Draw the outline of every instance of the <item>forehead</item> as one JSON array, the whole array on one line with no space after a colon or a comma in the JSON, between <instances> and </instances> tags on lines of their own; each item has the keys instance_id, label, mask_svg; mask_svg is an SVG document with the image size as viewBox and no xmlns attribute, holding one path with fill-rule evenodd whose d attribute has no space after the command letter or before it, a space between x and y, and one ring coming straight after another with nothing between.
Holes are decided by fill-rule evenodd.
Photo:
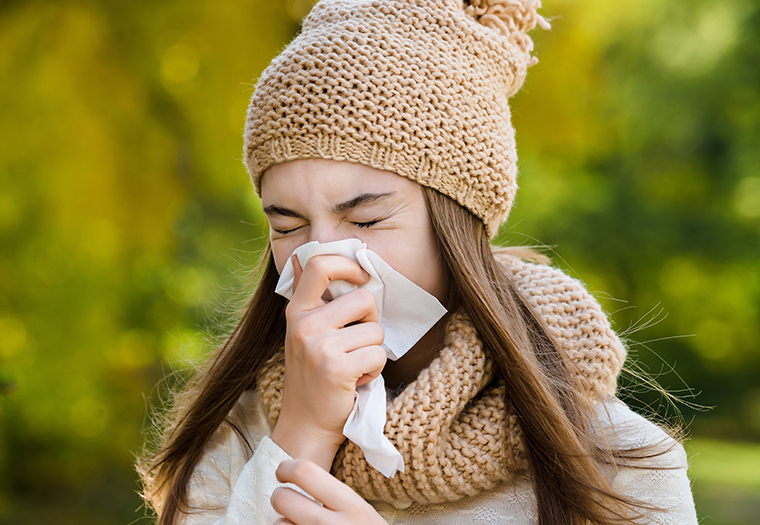
<instances>
[{"instance_id":1,"label":"forehead","mask_svg":"<svg viewBox=\"0 0 760 525\"><path fill-rule=\"evenodd\" d=\"M362 193L392 193L402 195L421 192L418 184L393 173L350 162L321 159L302 159L278 164L265 171L261 180L262 203L266 206L274 202L305 200L311 202L324 200L334 203L346 198L351 198Z\"/></svg>"}]
</instances>

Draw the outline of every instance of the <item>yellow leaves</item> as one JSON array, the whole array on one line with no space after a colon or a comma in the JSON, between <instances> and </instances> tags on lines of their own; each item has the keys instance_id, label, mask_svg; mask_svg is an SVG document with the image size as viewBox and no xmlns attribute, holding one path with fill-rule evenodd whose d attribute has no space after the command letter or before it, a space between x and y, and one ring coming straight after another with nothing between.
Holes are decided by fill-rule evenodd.
<instances>
[{"instance_id":1,"label":"yellow leaves","mask_svg":"<svg viewBox=\"0 0 760 525\"><path fill-rule=\"evenodd\" d=\"M0 358L6 359L11 358L19 354L27 348L29 337L26 327L22 320L17 317L2 317L0 320Z\"/></svg>"},{"instance_id":2,"label":"yellow leaves","mask_svg":"<svg viewBox=\"0 0 760 525\"><path fill-rule=\"evenodd\" d=\"M315 2L315 0L285 0L285 8L288 15L295 21L299 21L308 14Z\"/></svg>"},{"instance_id":3,"label":"yellow leaves","mask_svg":"<svg viewBox=\"0 0 760 525\"><path fill-rule=\"evenodd\" d=\"M239 97L229 105L227 113L227 123L230 130L237 136L242 137L246 121L246 113L249 99L246 95L245 97Z\"/></svg>"},{"instance_id":4,"label":"yellow leaves","mask_svg":"<svg viewBox=\"0 0 760 525\"><path fill-rule=\"evenodd\" d=\"M622 0L615 2L611 2L604 0L586 0L582 2L575 0L550 0L544 2L543 14L550 19L557 16L557 25L569 25L573 30L586 35L596 42L605 45L631 30L653 22L657 19L657 11L662 7L662 2L655 0Z\"/></svg>"},{"instance_id":5,"label":"yellow leaves","mask_svg":"<svg viewBox=\"0 0 760 525\"><path fill-rule=\"evenodd\" d=\"M744 218L752 219L756 219L760 218L760 176L749 176L740 180L734 193L734 206L738 215Z\"/></svg>"},{"instance_id":6,"label":"yellow leaves","mask_svg":"<svg viewBox=\"0 0 760 525\"><path fill-rule=\"evenodd\" d=\"M184 329L164 335L161 346L163 354L166 360L171 363L177 368L191 368L198 364L198 360L208 348L206 339L203 333L197 330L188 329Z\"/></svg>"},{"instance_id":7,"label":"yellow leaves","mask_svg":"<svg viewBox=\"0 0 760 525\"><path fill-rule=\"evenodd\" d=\"M208 94L208 86L204 82L204 78L199 74L205 57L201 50L206 45L201 45L200 39L190 37L184 34L176 32L169 32L160 37L156 46L159 62L159 79L165 90L181 102L189 102L196 100Z\"/></svg>"},{"instance_id":8,"label":"yellow leaves","mask_svg":"<svg viewBox=\"0 0 760 525\"><path fill-rule=\"evenodd\" d=\"M696 324L696 336L693 341L693 346L705 361L711 362L712 366L729 369L737 364L738 358L735 354L736 350L735 330L729 323L720 319L712 318L702 319L702 320Z\"/></svg>"},{"instance_id":9,"label":"yellow leaves","mask_svg":"<svg viewBox=\"0 0 760 525\"><path fill-rule=\"evenodd\" d=\"M646 196L649 203L664 207L674 207L678 206L687 209L692 209L696 206L702 205L711 198L710 189L711 180L703 167L692 162L679 162L680 159L663 159L662 163L654 166L652 170L644 174L637 179L640 194Z\"/></svg>"},{"instance_id":10,"label":"yellow leaves","mask_svg":"<svg viewBox=\"0 0 760 525\"><path fill-rule=\"evenodd\" d=\"M106 351L105 359L112 368L120 372L138 370L146 367L152 364L156 358L154 350L154 343L152 334L146 331L136 329L123 332L117 337L115 345Z\"/></svg>"},{"instance_id":11,"label":"yellow leaves","mask_svg":"<svg viewBox=\"0 0 760 525\"><path fill-rule=\"evenodd\" d=\"M760 331L754 320L759 313L755 302L760 289L760 272L753 265L723 264L682 256L672 258L665 263L660 274L659 284L665 300L678 306L670 309L671 324L683 334L696 336L689 339L688 345L713 369L731 370L740 367L749 354L755 354Z\"/></svg>"},{"instance_id":12,"label":"yellow leaves","mask_svg":"<svg viewBox=\"0 0 760 525\"><path fill-rule=\"evenodd\" d=\"M175 269L170 276L167 283L167 293L170 298L178 304L190 306L198 306L205 301L210 300L210 295L209 290L213 287L216 280L212 272L204 268L197 268L187 266Z\"/></svg>"},{"instance_id":13,"label":"yellow leaves","mask_svg":"<svg viewBox=\"0 0 760 525\"><path fill-rule=\"evenodd\" d=\"M291 35L295 25L278 2L254 1L221 3L155 2L138 6L117 3L23 2L1 9L0 20L0 274L0 426L0 477L8 482L0 492L0 522L6 499L13 508L19 495L8 487L23 486L36 506L50 490L27 484L24 478L76 488L78 482L93 488L85 498L109 509L87 523L133 522L136 503L132 452L139 450L145 406L143 398L163 375L208 349L202 333L213 325L221 286L238 287L228 269L234 249L258 250L262 243L242 244L263 234L260 226L240 225L261 211L246 216L248 199L256 202L240 160L242 127L252 80ZM116 479L110 490L130 500L125 509L114 507L114 497L94 497L93 479ZM84 469L79 448L86 448L89 467ZM84 515L58 509L55 515Z\"/></svg>"},{"instance_id":14,"label":"yellow leaves","mask_svg":"<svg viewBox=\"0 0 760 525\"><path fill-rule=\"evenodd\" d=\"M746 10L746 2L738 1L716 1L690 6L676 16L670 17L669 22L660 26L651 42L651 53L664 65L681 74L689 76L707 73L716 65L725 54L732 50L739 36L739 28Z\"/></svg>"},{"instance_id":15,"label":"yellow leaves","mask_svg":"<svg viewBox=\"0 0 760 525\"><path fill-rule=\"evenodd\" d=\"M7 232L14 229L19 225L21 218L23 205L25 198L21 195L7 190L0 192L0 233Z\"/></svg>"},{"instance_id":16,"label":"yellow leaves","mask_svg":"<svg viewBox=\"0 0 760 525\"><path fill-rule=\"evenodd\" d=\"M80 244L83 251L92 257L100 260L107 264L113 264L114 260L119 254L121 247L121 233L114 223L110 221L102 219L91 219L85 226L86 235L82 236Z\"/></svg>"},{"instance_id":17,"label":"yellow leaves","mask_svg":"<svg viewBox=\"0 0 760 525\"><path fill-rule=\"evenodd\" d=\"M662 290L670 296L690 300L706 299L711 284L708 274L693 261L686 258L673 258L666 263L663 268L660 275L660 285Z\"/></svg>"},{"instance_id":18,"label":"yellow leaves","mask_svg":"<svg viewBox=\"0 0 760 525\"><path fill-rule=\"evenodd\" d=\"M177 42L167 49L163 54L161 61L161 77L164 84L170 91L173 87L172 84L183 84L193 79L197 75L200 65L200 52L189 44L184 42Z\"/></svg>"},{"instance_id":19,"label":"yellow leaves","mask_svg":"<svg viewBox=\"0 0 760 525\"><path fill-rule=\"evenodd\" d=\"M107 406L103 403L93 398L88 397L80 400L71 407L70 412L70 419L72 430L81 437L88 438L94 438L101 434L105 429L109 419L109 411Z\"/></svg>"},{"instance_id":20,"label":"yellow leaves","mask_svg":"<svg viewBox=\"0 0 760 525\"><path fill-rule=\"evenodd\" d=\"M513 120L517 131L518 153L536 151L545 155L585 155L607 150L614 135L609 132L609 123L599 112L598 98L604 95L604 90L609 87L604 68L604 42L596 33L583 30L580 26L587 14L583 3L578 2L571 5L553 7L547 3L544 10L549 18L558 17L551 31L536 31L531 34L537 44L535 54L541 62L529 70L524 88L513 99Z\"/></svg>"}]
</instances>

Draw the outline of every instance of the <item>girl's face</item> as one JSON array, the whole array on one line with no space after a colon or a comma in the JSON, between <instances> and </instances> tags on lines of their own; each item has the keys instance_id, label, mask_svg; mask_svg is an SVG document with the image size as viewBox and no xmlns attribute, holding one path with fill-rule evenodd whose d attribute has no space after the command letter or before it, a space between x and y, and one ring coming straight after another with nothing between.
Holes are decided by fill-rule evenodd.
<instances>
[{"instance_id":1,"label":"girl's face","mask_svg":"<svg viewBox=\"0 0 760 525\"><path fill-rule=\"evenodd\" d=\"M288 258L296 248L310 241L324 243L357 237L397 271L445 304L442 262L439 256L421 185L393 173L353 163L318 159L306 159L287 162L273 166L264 172L261 181L262 203L270 225L270 239L277 270L281 273Z\"/></svg>"}]
</instances>

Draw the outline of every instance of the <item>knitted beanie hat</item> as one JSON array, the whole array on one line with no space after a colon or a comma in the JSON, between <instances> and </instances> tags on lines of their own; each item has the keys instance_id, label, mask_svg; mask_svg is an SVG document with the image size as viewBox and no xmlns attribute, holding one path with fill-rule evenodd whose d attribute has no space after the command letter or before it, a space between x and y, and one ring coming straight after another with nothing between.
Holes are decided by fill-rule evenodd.
<instances>
[{"instance_id":1,"label":"knitted beanie hat","mask_svg":"<svg viewBox=\"0 0 760 525\"><path fill-rule=\"evenodd\" d=\"M316 158L348 161L399 174L451 197L482 220L489 235L494 235L507 216L516 192L517 156L508 100L522 85L528 67L536 61L530 55L534 45L526 33L537 25L549 26L536 12L541 0L321 0L304 20L302 32L271 64L261 76L248 109L244 150L248 171L259 196L261 174L272 165L289 160Z\"/></svg>"}]
</instances>

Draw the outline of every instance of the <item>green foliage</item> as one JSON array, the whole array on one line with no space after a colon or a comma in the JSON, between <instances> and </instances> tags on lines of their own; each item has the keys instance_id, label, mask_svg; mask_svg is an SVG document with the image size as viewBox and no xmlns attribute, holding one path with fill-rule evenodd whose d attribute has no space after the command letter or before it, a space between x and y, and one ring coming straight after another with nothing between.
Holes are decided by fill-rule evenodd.
<instances>
[{"instance_id":1,"label":"green foliage","mask_svg":"<svg viewBox=\"0 0 760 525\"><path fill-rule=\"evenodd\" d=\"M748 525L757 523L757 517L760 510L760 468L760 446L756 444L737 443L699 439L687 442L686 449L690 457L691 478L693 482L693 489L697 502L697 509L703 523L719 525Z\"/></svg>"},{"instance_id":2,"label":"green foliage","mask_svg":"<svg viewBox=\"0 0 760 525\"><path fill-rule=\"evenodd\" d=\"M310 0L202 2L29 1L0 3L0 399L0 523L125 523L142 517L132 462L142 446L148 404L159 403L164 391L156 386L171 370L186 370L227 328L265 239L265 224L241 162L244 112L257 75L294 34ZM652 327L630 334L632 356L667 388L702 391L696 402L716 409L696 415L691 429L705 435L752 439L760 438L760 389L754 373L760 363L760 98L760 8L750 0L686 0L622 2L547 0L544 11L553 18L554 30L534 32L540 64L531 69L526 86L513 103L520 150L521 194L499 241L555 246L557 263L583 279L604 303L621 333L664 310ZM656 403L653 393L633 392L639 406Z\"/></svg>"},{"instance_id":3,"label":"green foliage","mask_svg":"<svg viewBox=\"0 0 760 525\"><path fill-rule=\"evenodd\" d=\"M262 245L263 222L240 160L242 127L253 79L297 28L297 23L272 2L181 2L128 4L71 1L4 4L0 18L0 98L4 101L0 133L0 374L4 386L0 407L0 521L27 518L29 523L122 523L138 516L137 480L131 465L142 446L147 403L161 401L154 385L173 368L183 367L205 349L207 338L226 327L214 317L230 317L217 306L230 303Z\"/></svg>"},{"instance_id":4,"label":"green foliage","mask_svg":"<svg viewBox=\"0 0 760 525\"><path fill-rule=\"evenodd\" d=\"M556 249L559 264L582 278L604 303L619 331L629 335L631 355L641 367L677 396L715 409L702 414L686 407L683 413L695 432L733 438L760 438L760 386L755 375L760 365L760 160L760 75L756 66L760 58L760 6L749 1L688 1L611 3L596 1L547 3L547 11L561 13L552 31L536 34L540 63L530 72L526 86L515 101L522 176L517 206L499 239L509 242L539 241ZM658 393L634 393L630 401L639 406L658 404ZM692 400L688 389L701 394Z\"/></svg>"}]
</instances>

